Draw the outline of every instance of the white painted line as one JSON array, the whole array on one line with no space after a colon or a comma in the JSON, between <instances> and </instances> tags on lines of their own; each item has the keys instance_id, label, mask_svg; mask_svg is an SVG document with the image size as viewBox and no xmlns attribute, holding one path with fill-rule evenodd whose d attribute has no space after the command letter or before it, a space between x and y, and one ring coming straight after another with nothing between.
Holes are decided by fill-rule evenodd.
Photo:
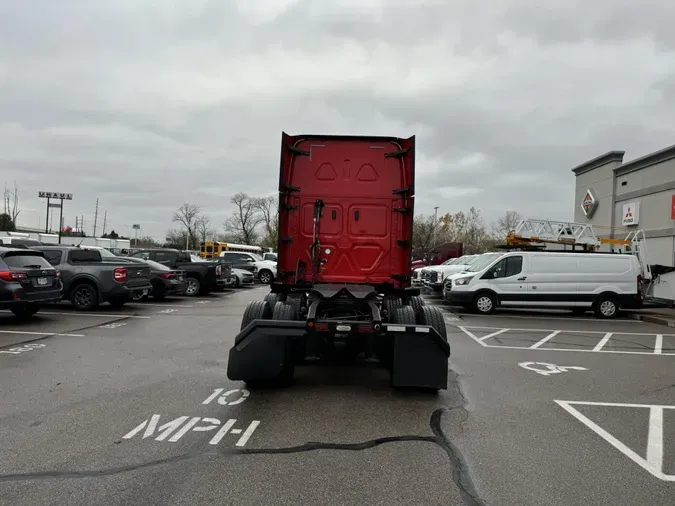
<instances>
[{"instance_id":1,"label":"white painted line","mask_svg":"<svg viewBox=\"0 0 675 506\"><path fill-rule=\"evenodd\" d=\"M79 337L84 337L84 334L61 333L43 332L22 331L14 330L0 330L0 333L7 334L31 335L41 335L56 336Z\"/></svg>"},{"instance_id":2,"label":"white painted line","mask_svg":"<svg viewBox=\"0 0 675 506\"><path fill-rule=\"evenodd\" d=\"M509 331L509 329L507 328L494 332L480 338L479 339L480 341L484 341L488 339Z\"/></svg>"},{"instance_id":3,"label":"white painted line","mask_svg":"<svg viewBox=\"0 0 675 506\"><path fill-rule=\"evenodd\" d=\"M533 349L534 349L538 348L553 338L561 332L557 330L552 332L542 339L528 348Z\"/></svg>"},{"instance_id":4,"label":"white painted line","mask_svg":"<svg viewBox=\"0 0 675 506\"><path fill-rule=\"evenodd\" d=\"M580 318L556 316L550 316L543 314L540 316L534 316L503 314L494 314L492 315L479 315L478 318L503 318L524 319L547 320L579 321L585 321L599 323L645 323L645 321L633 319L619 319L603 320L601 321L596 318ZM477 315L470 315L475 317Z\"/></svg>"},{"instance_id":5,"label":"white painted line","mask_svg":"<svg viewBox=\"0 0 675 506\"><path fill-rule=\"evenodd\" d=\"M98 317L102 317L106 318L110 317L119 318L146 319L152 318L149 316L140 316L124 314L117 314L113 313L103 314L99 313L79 312L54 312L40 311L37 315L58 315L75 316Z\"/></svg>"},{"instance_id":6,"label":"white painted line","mask_svg":"<svg viewBox=\"0 0 675 506\"><path fill-rule=\"evenodd\" d=\"M576 405L601 406L599 407L618 407L641 408L647 408L658 407L664 409L671 409L675 410L675 405L642 404L634 403L603 402L589 401L559 401L564 402L567 404Z\"/></svg>"},{"instance_id":7,"label":"white painted line","mask_svg":"<svg viewBox=\"0 0 675 506\"><path fill-rule=\"evenodd\" d=\"M461 326L456 327L479 344L484 347L488 347L488 345L482 341L472 333L465 328Z\"/></svg>"},{"instance_id":8,"label":"white painted line","mask_svg":"<svg viewBox=\"0 0 675 506\"><path fill-rule=\"evenodd\" d=\"M579 421L585 425L638 465L660 480L671 482L675 482L675 475L666 475L663 471L662 465L663 455L663 440L662 413L663 409L675 409L675 406L642 405L636 404L608 403L554 400L557 404ZM650 414L648 438L647 459L642 457L587 417L571 406L572 404L581 405L589 405L646 408L650 408Z\"/></svg>"},{"instance_id":9,"label":"white painted line","mask_svg":"<svg viewBox=\"0 0 675 506\"><path fill-rule=\"evenodd\" d=\"M600 351L604 347L611 337L613 333L606 333L603 337L596 345L593 349L592 351Z\"/></svg>"},{"instance_id":10,"label":"white painted line","mask_svg":"<svg viewBox=\"0 0 675 506\"><path fill-rule=\"evenodd\" d=\"M657 334L655 339L654 352L656 354L661 354L662 352L663 335L661 334Z\"/></svg>"},{"instance_id":11,"label":"white painted line","mask_svg":"<svg viewBox=\"0 0 675 506\"><path fill-rule=\"evenodd\" d=\"M663 408L655 406L650 407L649 425L646 460L655 470L663 470Z\"/></svg>"},{"instance_id":12,"label":"white painted line","mask_svg":"<svg viewBox=\"0 0 675 506\"><path fill-rule=\"evenodd\" d=\"M232 434L236 435L241 434L242 430L240 429L233 429L229 432Z\"/></svg>"},{"instance_id":13,"label":"white painted line","mask_svg":"<svg viewBox=\"0 0 675 506\"><path fill-rule=\"evenodd\" d=\"M191 308L195 306L191 305L169 304L149 303L140 303L141 307L145 306L158 307L165 307L184 308Z\"/></svg>"},{"instance_id":14,"label":"white painted line","mask_svg":"<svg viewBox=\"0 0 675 506\"><path fill-rule=\"evenodd\" d=\"M510 331L535 332L555 332L557 329L528 328L510 328ZM606 331L576 330L570 330L562 329L557 332L568 333L595 334L605 334ZM614 332L614 334L634 336L654 336L656 333L645 333L623 332ZM492 327L468 325L464 328L483 330L500 330L504 327ZM675 336L675 334L661 334L664 336Z\"/></svg>"}]
</instances>

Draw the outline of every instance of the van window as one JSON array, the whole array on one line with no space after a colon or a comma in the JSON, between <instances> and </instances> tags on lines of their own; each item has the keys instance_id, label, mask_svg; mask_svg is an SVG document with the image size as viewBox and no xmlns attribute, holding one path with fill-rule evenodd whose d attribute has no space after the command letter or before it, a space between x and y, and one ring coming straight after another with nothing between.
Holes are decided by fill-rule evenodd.
<instances>
[{"instance_id":1,"label":"van window","mask_svg":"<svg viewBox=\"0 0 675 506\"><path fill-rule=\"evenodd\" d=\"M488 275L488 279L504 278L513 276L519 274L522 270L523 256L512 256L503 259L498 262L490 269L489 273L494 273L493 277Z\"/></svg>"}]
</instances>

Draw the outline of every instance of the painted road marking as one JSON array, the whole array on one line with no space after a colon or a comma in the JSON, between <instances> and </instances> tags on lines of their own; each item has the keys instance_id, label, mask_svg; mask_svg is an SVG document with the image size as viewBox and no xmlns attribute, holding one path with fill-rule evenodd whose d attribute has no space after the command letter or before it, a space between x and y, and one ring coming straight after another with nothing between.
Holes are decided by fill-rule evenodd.
<instances>
[{"instance_id":1,"label":"painted road marking","mask_svg":"<svg viewBox=\"0 0 675 506\"><path fill-rule=\"evenodd\" d=\"M147 319L152 318L149 316L142 316L126 314L121 314L109 313L103 314L99 313L79 312L58 312L40 311L37 315L58 315L73 316L92 317L115 318Z\"/></svg>"},{"instance_id":2,"label":"painted road marking","mask_svg":"<svg viewBox=\"0 0 675 506\"><path fill-rule=\"evenodd\" d=\"M560 366L553 364L541 362L521 362L517 364L523 368L537 373L541 375L547 376L552 374L556 374L565 372L569 372L569 370L588 370L587 368L576 366ZM542 368L538 366L544 366Z\"/></svg>"},{"instance_id":3,"label":"painted road marking","mask_svg":"<svg viewBox=\"0 0 675 506\"><path fill-rule=\"evenodd\" d=\"M529 347L532 349L534 349L538 348L547 342L560 333L560 331L553 331L545 337L536 343Z\"/></svg>"},{"instance_id":4,"label":"painted road marking","mask_svg":"<svg viewBox=\"0 0 675 506\"><path fill-rule=\"evenodd\" d=\"M177 312L179 310L170 308L168 309L166 309L162 310L156 312L159 314L169 314Z\"/></svg>"},{"instance_id":5,"label":"painted road marking","mask_svg":"<svg viewBox=\"0 0 675 506\"><path fill-rule=\"evenodd\" d=\"M249 397L250 393L247 389L235 389L224 392L225 388L216 388L213 392L207 399L202 402L202 405L206 405L210 403L217 397L218 397L217 401L219 405L230 406L240 404L246 400ZM239 398L230 402L226 399L231 395L235 394L240 392Z\"/></svg>"},{"instance_id":6,"label":"painted road marking","mask_svg":"<svg viewBox=\"0 0 675 506\"><path fill-rule=\"evenodd\" d=\"M84 337L84 334L61 333L43 332L28 331L10 330L0 330L0 333L5 334L33 335L40 336L56 336L77 337Z\"/></svg>"},{"instance_id":7,"label":"painted road marking","mask_svg":"<svg viewBox=\"0 0 675 506\"><path fill-rule=\"evenodd\" d=\"M613 333L606 333L603 337L596 345L593 349L593 351L600 351L610 339Z\"/></svg>"},{"instance_id":8,"label":"painted road marking","mask_svg":"<svg viewBox=\"0 0 675 506\"><path fill-rule=\"evenodd\" d=\"M195 303L200 304L208 304L212 302L208 300L198 300L196 301L195 302Z\"/></svg>"},{"instance_id":9,"label":"painted road marking","mask_svg":"<svg viewBox=\"0 0 675 506\"><path fill-rule=\"evenodd\" d=\"M222 423L219 419L208 417L197 417L181 416L161 425L159 423L161 416L154 413L150 418L144 421L122 437L124 439L130 439L143 431L142 440L157 435L154 441L167 441L173 443L178 442L188 431L203 432L208 432L219 428L208 443L212 445L218 444L226 434L231 433L235 435L242 434L234 444L238 447L244 447L261 422L254 419L242 433L242 429L233 429L237 419L230 419ZM197 425L200 421L203 425Z\"/></svg>"},{"instance_id":10,"label":"painted road marking","mask_svg":"<svg viewBox=\"0 0 675 506\"><path fill-rule=\"evenodd\" d=\"M664 481L675 482L675 475L668 475L663 472L664 456L664 432L663 428L664 410L675 410L675 406L659 405L614 403L570 401L554 400L558 405L609 443L634 462L657 478ZM649 409L649 421L646 456L642 457L576 409L571 405L613 407Z\"/></svg>"},{"instance_id":11,"label":"painted road marking","mask_svg":"<svg viewBox=\"0 0 675 506\"><path fill-rule=\"evenodd\" d=\"M151 303L144 302L140 303L141 307L145 306L156 307L164 307L183 308L191 308L195 306L191 305L171 304L167 304Z\"/></svg>"},{"instance_id":12,"label":"painted road marking","mask_svg":"<svg viewBox=\"0 0 675 506\"><path fill-rule=\"evenodd\" d=\"M19 347L11 348L7 350L0 350L0 354L15 354L13 355L20 354L25 352L32 351L38 348L42 348L46 346L45 344L37 343L27 343L29 344L24 344Z\"/></svg>"},{"instance_id":13,"label":"painted road marking","mask_svg":"<svg viewBox=\"0 0 675 506\"><path fill-rule=\"evenodd\" d=\"M605 324L606 323L645 323L644 321L635 319L622 319L600 320L597 318L581 318L557 316L551 316L547 314L543 314L539 316L521 315L507 314L499 313L501 314L483 315L469 314L468 316L481 318L505 318L520 319L551 320L576 321L585 321Z\"/></svg>"},{"instance_id":14,"label":"painted road marking","mask_svg":"<svg viewBox=\"0 0 675 506\"><path fill-rule=\"evenodd\" d=\"M663 353L663 337L675 337L675 334L667 334L616 332L610 333L599 331L577 330L558 330L531 328L500 328L480 326L457 326L457 328L481 346L489 348L508 349L517 349L545 351L585 352L644 355L675 356L675 352ZM646 336L654 338L654 350L645 351L609 350L604 349L609 339L614 336ZM574 348L559 348L551 347L541 348L542 345L559 335L563 336L567 334L583 334L596 336L600 335L604 336L591 348L591 343L588 349ZM501 334L508 339L508 333L516 333L518 332L547 334L544 338L532 345L514 346L489 344L484 340ZM476 335L475 331L494 331L484 336L480 337Z\"/></svg>"},{"instance_id":15,"label":"painted road marking","mask_svg":"<svg viewBox=\"0 0 675 506\"><path fill-rule=\"evenodd\" d=\"M99 328L113 329L121 327L126 325L126 322L112 322L114 323L105 324L100 326Z\"/></svg>"}]
</instances>

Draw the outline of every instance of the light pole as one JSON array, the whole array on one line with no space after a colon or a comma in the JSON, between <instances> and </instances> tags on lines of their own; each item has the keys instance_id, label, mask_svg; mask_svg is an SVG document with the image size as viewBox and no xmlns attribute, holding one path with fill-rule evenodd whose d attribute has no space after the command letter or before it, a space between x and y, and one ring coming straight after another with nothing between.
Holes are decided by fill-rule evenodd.
<instances>
[{"instance_id":1,"label":"light pole","mask_svg":"<svg viewBox=\"0 0 675 506\"><path fill-rule=\"evenodd\" d=\"M133 224L132 227L133 231L134 229L135 238L134 243L134 247L137 247L137 241L138 231L140 228L140 224Z\"/></svg>"}]
</instances>

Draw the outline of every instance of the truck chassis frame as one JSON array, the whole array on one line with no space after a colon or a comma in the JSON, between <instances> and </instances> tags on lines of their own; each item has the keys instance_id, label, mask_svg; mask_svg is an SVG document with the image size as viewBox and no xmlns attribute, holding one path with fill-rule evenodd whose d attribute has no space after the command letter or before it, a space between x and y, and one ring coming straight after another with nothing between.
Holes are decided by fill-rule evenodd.
<instances>
[{"instance_id":1,"label":"truck chassis frame","mask_svg":"<svg viewBox=\"0 0 675 506\"><path fill-rule=\"evenodd\" d=\"M366 361L376 363L390 371L392 388L410 387L433 390L447 389L449 349L443 312L435 306L426 306L414 287L383 294L376 286L355 284L275 285L264 300L250 302L244 313L240 330L230 351L227 374L230 380L242 380L252 386L285 384L292 380L296 365L327 362L338 348L343 348L355 355L364 353Z\"/></svg>"}]
</instances>

